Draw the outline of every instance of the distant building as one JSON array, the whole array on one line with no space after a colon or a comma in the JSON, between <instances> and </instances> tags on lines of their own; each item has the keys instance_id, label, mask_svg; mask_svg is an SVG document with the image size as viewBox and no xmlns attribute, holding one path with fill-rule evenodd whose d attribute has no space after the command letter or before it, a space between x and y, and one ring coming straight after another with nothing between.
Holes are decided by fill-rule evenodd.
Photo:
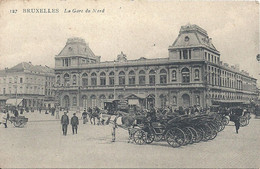
<instances>
[{"instance_id":1,"label":"distant building","mask_svg":"<svg viewBox=\"0 0 260 169\"><path fill-rule=\"evenodd\" d=\"M196 105L206 107L224 101L230 102L233 101L245 102L251 99L257 99L256 88L256 79L252 77L245 71L240 71L238 65L234 66L230 66L220 60L220 53L215 47L205 30L196 25L187 25L181 27L178 36L172 45L168 47L169 56L164 58L149 59L144 57L134 60L127 60L127 56L122 52L117 56L117 61L110 61L100 62L100 56L96 56L85 41L79 38L70 38L63 49L55 58L55 65L56 85L58 96L60 100L61 106L73 108L80 107L89 107L98 106L102 107L105 99L130 99L129 104L139 104L139 106L148 108L152 105L159 107L169 106L176 108L180 106L185 107Z\"/></svg>"},{"instance_id":2,"label":"distant building","mask_svg":"<svg viewBox=\"0 0 260 169\"><path fill-rule=\"evenodd\" d=\"M35 66L30 63L23 62L13 67L4 69L0 71L0 100L2 97L2 105L6 104L16 105L24 107L34 108L47 107L54 103L54 98L55 94L54 91L54 87L55 79L54 70L46 66L42 66L38 65Z\"/></svg>"}]
</instances>

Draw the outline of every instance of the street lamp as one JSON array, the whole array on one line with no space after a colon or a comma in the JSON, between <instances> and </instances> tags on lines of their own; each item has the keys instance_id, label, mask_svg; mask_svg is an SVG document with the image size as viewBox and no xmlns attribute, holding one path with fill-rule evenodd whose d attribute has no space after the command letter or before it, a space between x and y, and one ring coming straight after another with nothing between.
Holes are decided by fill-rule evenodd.
<instances>
[{"instance_id":1,"label":"street lamp","mask_svg":"<svg viewBox=\"0 0 260 169\"><path fill-rule=\"evenodd\" d=\"M114 89L113 88L114 92L113 90L114 96L114 101L115 99L115 59L114 62L114 84L113 82L114 86L113 85Z\"/></svg>"},{"instance_id":2,"label":"street lamp","mask_svg":"<svg viewBox=\"0 0 260 169\"><path fill-rule=\"evenodd\" d=\"M156 77L157 71L155 69L155 76L154 80L155 86L155 96L154 105L155 103L154 107L158 106L157 105L157 98L156 100L157 96L157 90Z\"/></svg>"},{"instance_id":3,"label":"street lamp","mask_svg":"<svg viewBox=\"0 0 260 169\"><path fill-rule=\"evenodd\" d=\"M15 80L16 86L15 84L16 88L16 102L15 107L17 107L17 79L18 77L16 75Z\"/></svg>"}]
</instances>

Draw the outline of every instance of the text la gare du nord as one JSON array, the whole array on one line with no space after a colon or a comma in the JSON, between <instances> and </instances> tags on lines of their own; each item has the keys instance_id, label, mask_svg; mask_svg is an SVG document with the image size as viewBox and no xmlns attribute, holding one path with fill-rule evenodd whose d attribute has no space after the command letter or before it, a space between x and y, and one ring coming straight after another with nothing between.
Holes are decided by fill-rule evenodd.
<instances>
[{"instance_id":1,"label":"text la gare du nord","mask_svg":"<svg viewBox=\"0 0 260 169\"><path fill-rule=\"evenodd\" d=\"M78 9L64 9L64 13L104 13L105 11L105 9L84 9L86 10Z\"/></svg>"}]
</instances>

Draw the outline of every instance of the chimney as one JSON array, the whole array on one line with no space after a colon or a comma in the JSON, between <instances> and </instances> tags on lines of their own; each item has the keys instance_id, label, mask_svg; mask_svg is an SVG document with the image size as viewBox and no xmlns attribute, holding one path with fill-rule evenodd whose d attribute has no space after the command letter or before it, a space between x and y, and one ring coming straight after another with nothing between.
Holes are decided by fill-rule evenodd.
<instances>
[{"instance_id":1,"label":"chimney","mask_svg":"<svg viewBox=\"0 0 260 169\"><path fill-rule=\"evenodd\" d=\"M239 71L240 69L240 68L239 64L235 64L235 70Z\"/></svg>"}]
</instances>

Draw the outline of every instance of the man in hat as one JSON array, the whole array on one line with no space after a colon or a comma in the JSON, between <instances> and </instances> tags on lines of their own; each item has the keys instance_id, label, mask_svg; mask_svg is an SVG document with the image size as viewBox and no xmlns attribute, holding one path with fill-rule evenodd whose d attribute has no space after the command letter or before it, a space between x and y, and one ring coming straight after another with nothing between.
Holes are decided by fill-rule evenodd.
<instances>
[{"instance_id":1,"label":"man in hat","mask_svg":"<svg viewBox=\"0 0 260 169\"><path fill-rule=\"evenodd\" d=\"M67 116L67 112L64 112L64 115L62 115L61 120L61 122L63 134L64 135L66 136L67 134L67 127L69 123L69 117Z\"/></svg>"},{"instance_id":2,"label":"man in hat","mask_svg":"<svg viewBox=\"0 0 260 169\"><path fill-rule=\"evenodd\" d=\"M77 135L77 127L79 123L78 116L77 118L76 113L74 113L72 118L71 119L72 131L74 135L74 130Z\"/></svg>"}]
</instances>

